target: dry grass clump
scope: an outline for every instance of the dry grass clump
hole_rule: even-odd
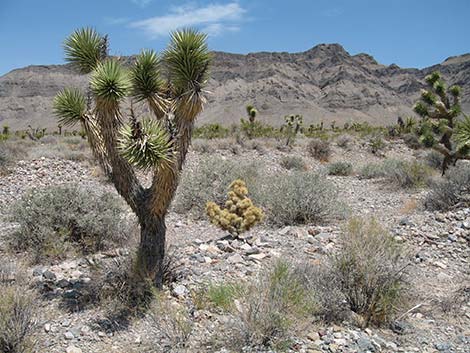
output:
[[[328,161],[331,155],[331,148],[329,142],[321,139],[315,138],[310,140],[307,146],[307,151],[310,155],[311,156],[318,160],[323,162]]]
[[[95,188],[64,185],[32,190],[26,194],[12,207],[11,220],[19,224],[18,229],[9,236],[8,243],[13,250],[20,251],[27,251],[32,257],[32,262],[40,262],[49,259],[66,257],[68,251],[94,252],[122,244],[134,230],[133,222],[127,218],[127,208],[119,197],[107,192],[101,192]]]
[[[35,347],[34,334],[37,328],[37,297],[27,286],[22,273],[14,264],[8,263],[0,263],[0,352],[11,353],[33,353]]]
[[[362,219],[352,219],[349,223],[348,227],[340,239],[340,249],[331,259],[327,276],[344,297],[350,309],[363,317],[365,325],[373,324],[380,325],[388,322],[392,319],[404,297],[406,287],[405,270],[409,264],[409,260],[402,247],[374,220],[366,221]],[[333,308],[338,305],[332,305]]]
[[[351,136],[346,134],[344,134],[337,137],[336,142],[337,146],[346,150],[349,150],[353,141]]]
[[[241,297],[238,307],[234,312],[232,331],[234,338],[231,344],[236,344],[238,348],[241,346],[257,347],[261,346],[270,347],[276,351],[281,350],[289,345],[289,335],[295,330],[300,328],[316,310],[316,302],[312,294],[305,285],[301,276],[296,272],[294,267],[283,261],[279,260],[260,274],[256,281],[246,289],[245,295]]]

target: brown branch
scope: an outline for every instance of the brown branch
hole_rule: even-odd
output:
[[[97,119],[105,150],[107,159],[111,168],[109,177],[115,186],[118,192],[126,201],[134,212],[138,214],[140,210],[139,199],[144,190],[139,181],[131,165],[121,156],[117,150],[117,137],[119,128],[122,124],[118,103],[110,103],[99,100],[97,102]]]

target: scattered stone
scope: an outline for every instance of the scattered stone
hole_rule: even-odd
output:
[[[242,263],[244,261],[241,255],[237,253],[237,254],[230,256],[227,260],[228,262],[233,264],[238,263]]]
[[[72,345],[66,348],[66,353],[82,353],[82,350],[79,348]]]
[[[177,297],[181,297],[187,294],[188,293],[188,289],[183,285],[178,285],[173,288],[172,294]]]
[[[65,339],[68,340],[73,340],[75,337],[73,333],[69,331],[66,331],[64,334]]]

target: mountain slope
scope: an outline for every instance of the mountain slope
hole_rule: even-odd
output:
[[[460,84],[463,88],[463,109],[469,112],[470,104],[470,54],[449,58],[442,63],[422,70],[401,68],[396,65],[385,66],[376,62],[372,56],[365,54],[351,55],[338,44],[323,44],[301,53],[273,53],[263,52],[245,55],[214,52],[214,62],[211,70],[212,74],[207,88],[210,92],[208,104],[198,123],[217,122],[229,124],[238,122],[245,114],[245,105],[253,103],[261,113],[259,119],[275,125],[282,123],[284,115],[292,113],[303,114],[306,124],[321,122],[329,123],[334,120],[340,124],[349,121],[367,121],[374,124],[394,123],[399,116],[412,114],[411,107],[419,94],[419,89],[424,87],[423,79],[425,75],[434,70],[442,71],[449,84]],[[0,78],[0,124],[7,124],[14,128],[24,128],[29,124],[36,126],[55,127],[56,123],[51,111],[51,101],[59,90],[67,86],[86,87],[86,77],[76,74],[69,65],[51,65],[47,66],[32,66],[14,70]],[[126,62],[131,62],[133,58],[123,58]]]

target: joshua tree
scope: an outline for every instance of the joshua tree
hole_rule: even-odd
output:
[[[301,132],[302,131],[303,119],[302,115],[288,115],[286,116],[285,117],[285,124],[281,127],[281,131],[285,134],[287,138],[286,142],[286,146],[290,146],[294,141],[296,137],[297,133]]]
[[[439,72],[434,72],[425,78],[430,88],[426,90],[422,90],[420,99],[413,108],[416,113],[422,117],[420,125],[417,129],[420,140],[426,147],[430,147],[441,153],[444,157],[442,165],[442,175],[452,163],[454,166],[458,159],[470,159],[470,120],[468,117],[459,121],[456,119],[461,115],[460,98],[461,88],[454,85],[448,89]]]
[[[206,43],[206,36],[193,30],[182,30],[173,33],[168,47],[161,58],[152,50],[143,50],[129,69],[124,68],[117,58],[108,57],[108,37],[99,35],[94,29],[85,28],[75,31],[64,43],[66,58],[81,73],[90,75],[88,92],[84,94],[77,89],[65,89],[56,96],[54,103],[55,112],[63,126],[69,126],[80,123],[86,134],[93,153],[108,177],[136,215],[140,225],[141,235],[138,253],[138,267],[142,274],[152,279],[157,287],[162,287],[166,229],[165,217],[176,190],[190,142],[195,119],[202,110],[205,102],[203,87],[207,80],[211,56]],[[129,121],[125,121],[121,105],[127,97],[133,103],[145,102],[153,116],[137,120],[131,105]],[[136,177],[136,170],[151,172],[153,176],[151,185],[145,188]]]
[[[248,122],[241,118],[241,122],[242,130],[244,130],[246,134],[249,139],[253,138],[256,128],[255,120],[258,112],[254,106],[250,104],[246,106],[246,109],[248,117]]]

